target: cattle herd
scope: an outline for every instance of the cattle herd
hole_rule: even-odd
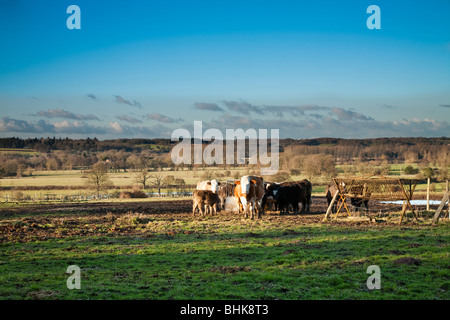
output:
[[[275,210],[279,210],[280,214],[287,213],[291,210],[296,214],[298,213],[300,204],[302,205],[301,212],[310,212],[312,186],[310,182],[305,179],[300,181],[276,183],[265,182],[262,177],[246,175],[239,180],[229,183],[220,183],[215,179],[206,181],[202,181],[197,184],[197,188],[193,193],[193,216],[198,210],[201,215],[206,215],[208,212],[212,215],[225,208],[226,197],[231,197],[235,199],[236,207],[239,213],[243,213],[245,218],[260,218],[267,206],[275,206]]]

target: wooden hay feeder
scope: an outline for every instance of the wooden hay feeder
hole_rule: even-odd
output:
[[[340,204],[335,214],[335,219],[336,219],[343,206],[350,216],[350,211],[346,203],[346,198],[360,199],[361,201],[372,200],[379,200],[383,201],[388,200],[403,200],[403,206],[399,223],[401,224],[402,221],[407,208],[410,208],[416,220],[417,220],[417,216],[410,202],[413,196],[414,191],[417,184],[418,180],[414,179],[404,179],[379,176],[374,177],[364,177],[342,178],[336,178],[332,179],[337,189],[327,210],[324,220],[327,220],[331,213],[334,203],[338,200]]]

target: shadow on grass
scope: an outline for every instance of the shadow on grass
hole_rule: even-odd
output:
[[[42,289],[59,292],[55,299],[313,299],[448,299],[449,266],[447,244],[449,239],[448,228],[359,230],[326,225],[313,226],[295,226],[289,229],[235,231],[210,234],[188,234],[178,233],[173,236],[157,235],[153,238],[121,236],[81,237],[49,240],[33,243],[4,245],[0,247],[0,271],[2,282],[1,296],[6,299],[13,294],[22,298],[30,298],[30,293]],[[383,289],[376,292],[367,290],[365,283],[369,276],[366,272],[368,265],[379,265],[382,271]],[[65,282],[68,276],[65,272],[69,264],[81,267],[82,290],[74,291],[66,289]],[[419,265],[398,264],[394,263],[398,258],[410,256],[422,261]]]

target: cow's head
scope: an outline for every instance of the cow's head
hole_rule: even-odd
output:
[[[220,184],[220,182],[219,182],[215,179],[212,180],[207,182],[208,185],[211,185],[211,191],[215,193],[217,193],[218,189],[218,187]]]
[[[337,189],[341,189],[345,191],[343,192],[347,192],[347,190],[346,185],[344,181],[341,181],[339,184],[339,188]]]
[[[273,198],[271,197],[275,196],[278,191],[279,185],[276,183],[269,183],[266,185],[266,189],[265,193],[267,196],[268,197]]]
[[[240,181],[237,181],[234,183],[242,185],[241,186],[241,192],[244,194],[248,194],[250,189],[250,185],[253,183],[254,184],[256,184],[256,181],[250,179],[250,176],[243,176]]]

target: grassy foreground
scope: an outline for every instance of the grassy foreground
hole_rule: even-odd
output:
[[[126,214],[96,214],[56,212],[40,216],[32,215],[0,219],[0,298],[4,299],[284,299],[289,300],[312,299],[439,299],[448,300],[450,287],[449,225],[446,221],[437,226],[408,224],[400,226],[385,224],[320,222],[321,216],[264,216],[262,220],[252,222],[231,214],[202,218],[192,218],[190,214],[150,214],[130,212]],[[379,265],[381,273],[381,290],[369,290],[366,285],[369,265]],[[66,272],[69,265],[77,265],[81,270],[81,289],[68,290],[66,283],[70,275]]]

